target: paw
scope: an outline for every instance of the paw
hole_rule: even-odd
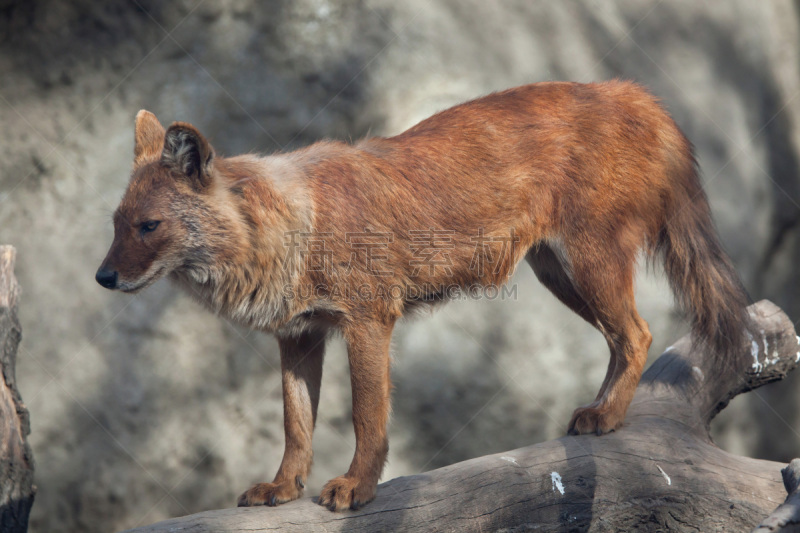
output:
[[[237,505],[240,507],[246,507],[262,505],[274,506],[294,500],[302,496],[304,486],[301,479],[298,477],[295,482],[267,483],[260,483],[255,485],[240,496]]]
[[[572,435],[589,434],[593,433],[597,435],[601,435],[613,431],[621,425],[625,415],[619,416],[614,411],[598,408],[596,402],[588,406],[576,409],[573,414],[568,427],[568,434]]]
[[[356,478],[344,476],[340,476],[331,480],[324,486],[318,501],[319,504],[324,506],[333,511],[339,512],[349,509],[358,509],[372,500],[375,496],[377,484],[362,481]]]

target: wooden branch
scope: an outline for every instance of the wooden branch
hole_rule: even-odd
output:
[[[0,368],[2,375],[0,382],[0,459],[2,466],[0,470],[0,532],[23,532],[27,530],[28,518],[33,501],[35,490],[33,483],[33,456],[26,439],[30,429],[28,412],[23,403],[16,385],[15,372],[16,355],[21,336],[21,330],[17,317],[17,303],[19,291],[13,271],[15,259],[15,249],[10,246],[0,246]]]
[[[784,533],[796,533],[800,532],[800,459],[794,459],[788,466],[781,471],[784,483],[788,496],[783,504],[782,504],[756,528],[753,531],[753,533],[773,533],[777,532]]]
[[[274,508],[236,508],[205,512],[132,530],[137,533],[176,532],[302,531],[307,532],[353,531],[579,531],[591,528],[596,531],[660,530],[739,531],[749,530],[784,498],[779,463],[736,456],[715,447],[708,432],[709,421],[733,396],[781,378],[800,363],[798,340],[792,323],[774,304],[764,301],[750,307],[760,335],[747,343],[723,368],[715,368],[686,337],[673,346],[645,373],[622,429],[605,436],[570,436],[500,454],[481,457],[422,474],[394,479],[379,485],[377,499],[359,511],[334,514],[306,498]]]
[[[750,336],[737,354],[724,361],[721,368],[702,351],[693,349],[691,337],[687,335],[671,346],[657,359],[641,380],[627,418],[643,413],[660,416],[694,426],[701,438],[708,438],[708,424],[735,396],[783,378],[800,363],[800,337],[796,336],[792,322],[777,306],[765,299],[749,308],[750,313],[756,327],[756,335]]]

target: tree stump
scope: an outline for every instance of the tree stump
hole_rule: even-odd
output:
[[[305,498],[274,508],[235,508],[205,512],[134,529],[128,533],[279,531],[297,532],[456,531],[600,531],[748,531],[773,511],[786,496],[779,463],[732,455],[714,446],[709,433],[709,422],[735,396],[782,378],[800,363],[800,340],[787,316],[771,302],[763,301],[750,307],[758,333],[721,367],[715,365],[685,337],[672,346],[645,372],[622,428],[606,436],[569,436],[507,452],[478,458],[421,474],[394,479],[379,485],[376,499],[361,510],[335,514]],[[786,504],[797,510],[796,483]]]
[[[2,375],[0,382],[0,462],[0,532],[27,532],[28,518],[34,497],[35,489],[33,482],[33,456],[26,437],[30,432],[29,415],[17,388],[15,374],[16,353],[21,337],[21,330],[17,316],[17,304],[19,289],[13,272],[16,252],[12,246],[0,246],[0,368]]]

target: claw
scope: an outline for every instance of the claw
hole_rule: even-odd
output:
[[[323,489],[318,502],[327,508],[332,511],[344,511],[348,509],[355,510],[367,504],[374,498],[376,485],[367,481],[352,477],[341,476],[328,482]]]
[[[302,490],[298,488],[296,484],[289,482],[269,483],[261,483],[254,486],[239,497],[237,504],[240,507],[264,505],[273,507],[283,503],[297,499],[302,495]]]

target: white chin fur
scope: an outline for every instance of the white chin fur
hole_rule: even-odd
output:
[[[130,294],[134,294],[139,292],[149,286],[162,277],[167,267],[162,266],[155,271],[152,275],[148,276],[141,280],[135,282],[125,281],[119,281],[116,288],[121,291]]]

